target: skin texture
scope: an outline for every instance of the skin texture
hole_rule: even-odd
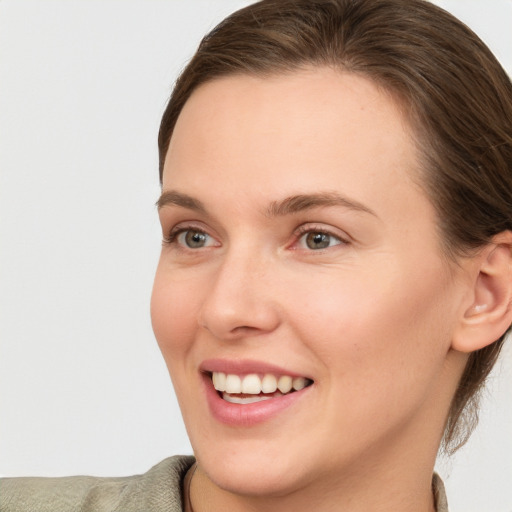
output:
[[[152,324],[171,376],[199,467],[191,484],[194,510],[257,510],[432,511],[431,476],[448,408],[467,356],[451,346],[475,298],[474,286],[478,272],[474,259],[450,264],[441,251],[434,209],[417,181],[418,158],[407,126],[393,100],[367,79],[329,69],[311,69],[265,79],[246,76],[225,77],[202,86],[193,93],[178,119],[165,163],[162,192],[177,191],[199,200],[206,211],[170,203],[159,208],[164,240],[175,230],[196,230],[207,235],[205,247],[186,247],[186,231],[163,244],[152,297]],[[266,422],[235,428],[218,422],[209,412],[199,366],[209,358],[258,360],[277,365],[315,381],[300,400]],[[268,212],[273,204],[293,195],[337,193],[358,206],[326,204],[293,212]],[[328,232],[329,248],[309,249],[304,232]]]

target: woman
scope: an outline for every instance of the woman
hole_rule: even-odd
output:
[[[340,1],[265,1],[236,13],[208,35],[177,83],[162,121],[159,139],[162,194],[158,202],[164,241],[152,298],[152,319],[155,333],[172,378],[197,461],[174,458],[140,478],[102,481],[84,479],[51,483],[74,491],[73,501],[88,510],[162,508],[173,500],[175,510],[310,510],[447,510],[441,482],[431,474],[442,437],[448,449],[455,449],[469,436],[475,397],[495,361],[512,320],[512,172],[512,84],[493,56],[468,29],[439,9],[419,0]],[[50,492],[41,481],[6,483],[22,495]]]

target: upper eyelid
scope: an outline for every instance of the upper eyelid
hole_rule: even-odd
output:
[[[195,231],[203,233],[209,236],[212,236],[208,231],[199,225],[191,224],[182,225],[178,224],[169,230],[167,237],[170,238],[175,238],[180,234],[184,232],[191,231]]]
[[[177,241],[178,236],[188,231],[195,231],[206,234],[210,238],[215,241],[216,246],[220,245],[219,239],[217,235],[212,234],[210,230],[206,228],[199,223],[191,221],[184,221],[178,223],[168,231],[166,236],[165,232],[163,236],[163,241],[165,245],[177,245],[181,246],[184,244],[179,244]],[[201,249],[207,249],[212,247],[208,246],[194,249],[183,246],[184,250],[188,249],[194,251]]]
[[[207,229],[202,226],[198,223],[182,223],[180,222],[174,226],[170,229],[170,233],[176,233],[185,231],[190,230],[194,230],[202,232],[209,234]]]
[[[347,243],[352,239],[346,231],[330,226],[328,226],[323,223],[317,223],[314,222],[310,223],[304,223],[297,227],[294,232],[297,236],[301,236],[306,233],[315,232],[319,232],[327,234],[335,237]]]
[[[168,232],[171,232],[175,226],[183,224],[187,226],[197,227],[199,229],[204,229],[206,233],[212,231],[211,224],[218,225],[218,223],[215,218],[200,210],[196,211],[173,203],[169,203],[158,208],[158,215],[162,229]],[[172,225],[171,229],[167,228]]]
[[[210,227],[202,221],[200,220],[183,218],[182,220],[170,218],[165,219],[161,219],[161,225],[163,230],[170,233],[180,230],[195,229],[208,233],[212,231]]]
[[[159,210],[159,217],[161,228],[164,233],[171,233],[178,229],[197,229],[206,233],[218,239],[219,226],[215,219],[205,218],[201,215],[196,215],[182,208],[171,205],[166,205]]]

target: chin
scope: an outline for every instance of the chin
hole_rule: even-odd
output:
[[[220,488],[233,494],[256,497],[275,497],[288,495],[297,489],[304,487],[300,476],[289,471],[283,472],[276,467],[272,467],[273,461],[270,461],[257,469],[248,467],[248,462],[243,463],[243,466],[224,465],[220,468],[216,466],[210,470],[210,467],[204,468],[205,472],[213,483]]]
[[[221,489],[239,495],[259,497],[268,496],[283,496],[307,485],[308,478],[303,472],[304,466],[298,460],[284,452],[269,453],[264,449],[255,450],[242,447],[234,447],[230,450],[214,453],[200,453],[196,455],[198,463],[212,482]]]

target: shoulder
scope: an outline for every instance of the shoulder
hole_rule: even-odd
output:
[[[80,476],[53,478],[30,477],[16,478],[7,478],[0,480],[0,512],[112,512],[116,511],[129,512],[149,511],[154,512],[177,512],[182,510],[181,484],[187,471],[194,462],[194,458],[189,456],[175,456],[164,460],[143,474],[125,477],[102,477]]]
[[[436,508],[436,512],[449,512],[448,507],[444,484],[440,476],[436,473],[434,473],[432,482],[432,486],[435,502]]]

